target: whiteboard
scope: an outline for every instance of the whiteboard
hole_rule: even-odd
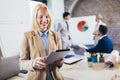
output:
[[[86,45],[93,44],[94,44],[93,37],[92,33],[93,33],[95,26],[96,22],[95,21],[95,15],[91,16],[85,16],[81,17],[71,18],[69,21],[69,26],[70,30],[69,28],[71,36],[73,44],[81,44],[81,43]],[[87,22],[88,29],[85,31],[80,31],[78,28],[78,23],[80,22],[83,21]]]

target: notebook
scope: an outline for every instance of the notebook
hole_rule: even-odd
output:
[[[88,49],[88,47],[83,44],[79,44],[80,47],[86,49]]]

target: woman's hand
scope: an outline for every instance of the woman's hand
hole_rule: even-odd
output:
[[[37,57],[39,58],[36,58],[33,62],[33,68],[39,69],[43,69],[46,68],[46,64],[43,62],[45,62],[45,58]]]
[[[58,66],[59,68],[62,67],[62,66],[64,62],[64,58],[61,59],[57,61],[56,60],[54,64]]]
[[[93,34],[95,36],[99,35],[98,34],[98,30],[96,31],[94,31]]]

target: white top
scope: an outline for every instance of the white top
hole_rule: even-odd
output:
[[[108,35],[104,35],[99,38],[100,39],[101,39],[105,37],[106,36]]]
[[[101,25],[105,25],[106,27],[106,24],[100,20],[99,23],[96,23],[95,28],[93,34],[94,32],[97,36],[98,33],[99,27]]]

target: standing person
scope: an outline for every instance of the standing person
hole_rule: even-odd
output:
[[[51,24],[51,17],[49,13],[48,9],[46,5],[41,3],[42,4],[37,4],[34,10],[33,16],[33,20],[32,31],[26,32],[24,34],[24,38],[22,46],[22,55],[20,57],[20,65],[21,69],[26,70],[28,70],[28,75],[27,80],[64,80],[60,72],[59,73],[59,69],[63,64],[63,59],[60,60],[55,62],[55,63],[48,65],[45,62],[45,57],[51,52],[49,51],[61,49],[61,45],[58,33],[50,30]]]
[[[111,53],[113,49],[113,45],[111,40],[110,40],[106,34],[107,34],[107,27],[103,25],[100,25],[98,31],[98,35],[100,38],[97,44],[95,44],[97,45],[92,48],[86,49],[87,52],[94,53],[94,52],[97,53],[97,52],[100,53],[98,52],[107,53]]]
[[[64,12],[63,15],[63,21],[61,21],[58,25],[57,31],[60,33],[62,44],[62,49],[66,49],[71,47],[72,43],[71,38],[69,31],[69,26],[68,21],[70,18],[70,13],[68,12]]]
[[[102,21],[103,18],[102,15],[98,14],[98,16],[97,14],[95,19],[96,23],[95,28],[93,33],[94,37],[94,41],[95,45],[97,44],[99,39],[98,32],[99,26],[102,25],[106,26],[107,25],[103,22]]]

